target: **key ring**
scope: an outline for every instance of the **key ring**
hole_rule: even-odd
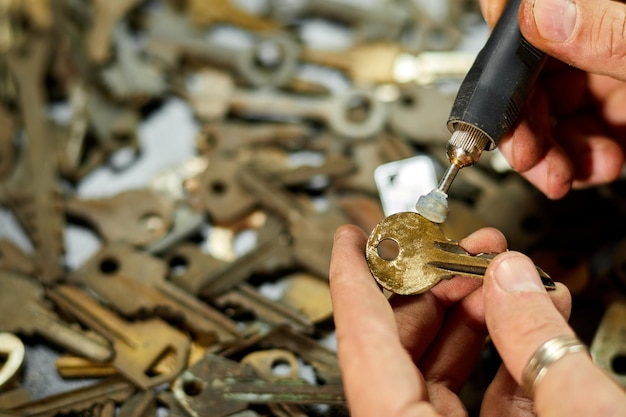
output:
[[[588,352],[587,346],[583,343],[574,335],[566,335],[550,339],[540,346],[533,354],[524,369],[521,386],[530,399],[532,399],[537,385],[544,377],[550,365],[562,358],[569,353],[583,352]]]

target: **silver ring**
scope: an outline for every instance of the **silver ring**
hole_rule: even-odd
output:
[[[530,359],[525,368],[522,377],[522,387],[530,399],[532,399],[537,385],[543,378],[547,372],[549,366],[569,353],[582,352],[588,352],[587,346],[583,343],[574,335],[568,335],[550,339],[537,349]]]

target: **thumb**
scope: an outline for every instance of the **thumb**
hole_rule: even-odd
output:
[[[520,8],[520,28],[525,37],[535,46],[552,56],[571,65],[589,72],[610,76],[626,82],[626,42],[625,38],[626,4],[615,1],[577,0],[524,0]]]
[[[505,252],[492,260],[485,276],[483,291],[487,327],[507,369],[517,382],[521,382],[525,367],[538,348],[547,341],[556,337],[575,335],[563,316],[555,306],[551,297],[542,285],[535,267],[531,260],[519,252]],[[544,377],[536,384],[534,393],[535,407],[538,415],[562,416],[615,415],[606,412],[608,407],[626,412],[626,398],[619,387],[592,363],[589,355],[584,352],[568,353],[550,365]],[[558,299],[568,298],[568,292],[560,285],[554,301],[558,304]]]

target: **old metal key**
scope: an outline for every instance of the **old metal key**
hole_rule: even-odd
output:
[[[382,287],[396,294],[409,295],[422,293],[428,290],[444,279],[448,279],[458,275],[482,279],[490,262],[497,254],[481,254],[473,256],[466,252],[458,243],[447,238],[438,225],[413,212],[402,212],[387,217],[375,227],[368,239],[366,249],[366,258],[373,276]],[[392,259],[379,253],[379,247],[384,242],[394,242],[397,246],[397,256]],[[555,289],[555,284],[544,271],[537,267],[538,272],[546,289]]]

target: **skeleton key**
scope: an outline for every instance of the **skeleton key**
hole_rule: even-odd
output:
[[[70,351],[97,361],[104,361],[109,359],[113,353],[108,343],[75,328],[63,321],[54,313],[43,305],[44,290],[40,283],[29,277],[6,271],[0,271],[0,331],[29,335],[37,334]]]
[[[470,255],[454,241],[447,239],[438,225],[413,212],[403,212],[389,216],[377,225],[368,238],[366,249],[366,258],[373,276],[382,287],[394,293],[405,295],[418,294],[428,290],[444,279],[449,279],[458,275],[482,279],[489,263],[495,254]],[[398,255],[393,259],[385,259],[378,254],[379,246],[385,241],[395,243],[398,247]],[[555,284],[546,273],[537,267],[538,272],[546,289],[556,289]]]
[[[228,105],[235,114],[247,117],[262,117],[275,118],[279,120],[294,119],[302,119],[324,122],[333,132],[350,139],[360,139],[377,136],[382,130],[387,119],[387,106],[370,91],[365,89],[353,89],[334,95],[318,97],[306,97],[272,91],[254,91],[239,89],[234,89],[232,95],[228,101]]]
[[[89,289],[105,300],[124,316],[150,315],[157,314],[165,318],[176,321],[181,320],[184,327],[196,335],[226,343],[231,342],[240,336],[236,324],[190,294],[177,286],[165,280],[167,266],[161,260],[144,253],[134,251],[130,246],[119,244],[104,247],[92,258],[70,277],[71,281],[84,283]]]
[[[297,43],[289,36],[281,34],[259,35],[254,39],[251,46],[243,48],[235,48],[223,45],[206,38],[202,31],[192,26],[187,16],[166,10],[159,10],[151,13],[149,18],[148,31],[151,52],[158,57],[165,46],[165,55],[160,58],[165,62],[176,61],[179,54],[209,62],[214,65],[233,70],[247,83],[252,86],[283,86],[292,81],[296,74],[300,49]]]
[[[5,390],[12,385],[20,371],[24,362],[25,356],[25,347],[21,340],[16,336],[10,333],[0,333],[0,358],[4,359],[2,364],[0,367],[0,392]]]
[[[361,139],[374,137],[382,131],[387,119],[387,105],[376,98],[372,91],[365,89],[351,89],[336,95],[308,96],[283,93],[273,90],[256,90],[237,88],[230,76],[222,72],[205,69],[195,74],[200,85],[199,92],[189,88],[183,92],[194,108],[195,112],[202,120],[220,120],[230,111],[234,114],[245,118],[281,121],[308,120],[324,122],[330,129],[339,135],[349,139]]]
[[[52,417],[65,414],[74,413],[78,414],[89,410],[97,404],[102,404],[108,401],[112,401],[119,403],[124,401],[131,396],[136,389],[131,382],[118,377],[115,377],[84,387],[28,402],[8,411],[20,417]]]
[[[96,199],[67,199],[65,207],[68,214],[87,220],[90,224],[95,225],[98,232],[106,242],[122,242],[137,246],[145,246],[161,238],[169,229],[174,210],[174,203],[170,198],[150,189],[140,189],[123,192],[110,198]]]
[[[129,322],[125,321],[111,311],[102,306],[78,288],[68,285],[60,285],[48,291],[48,296],[61,308],[77,318],[81,322],[101,334],[113,344],[116,353],[113,359],[113,364],[119,372],[141,388],[147,389],[172,380],[186,367],[190,346],[190,338],[159,319],[151,319],[139,322]],[[150,371],[157,361],[166,354],[172,352],[176,354],[174,367],[170,373],[151,375]]]
[[[27,142],[16,169],[6,185],[9,199],[9,205],[33,242],[37,255],[35,259],[39,278],[44,282],[48,283],[59,280],[64,276],[64,270],[61,260],[64,250],[62,237],[64,225],[60,192],[56,182],[57,168],[57,158],[51,156],[56,154],[56,143],[47,136],[47,121],[44,116],[46,103],[43,94],[43,79],[46,68],[49,49],[49,40],[42,37],[31,37],[24,51],[12,50],[6,60],[19,88],[19,102],[27,135]]]
[[[100,64],[109,59],[111,52],[111,47],[110,45],[114,27],[119,20],[130,10],[142,0],[92,0],[93,11],[92,16],[93,21],[87,39],[87,47],[89,59],[94,63]]]

